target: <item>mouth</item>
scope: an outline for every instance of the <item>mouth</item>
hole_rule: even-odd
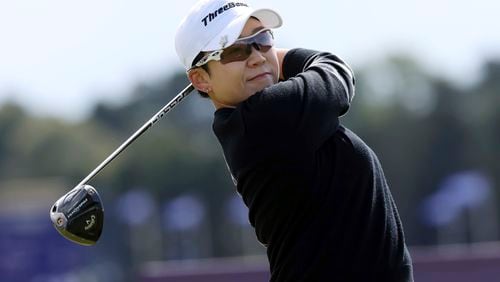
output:
[[[250,81],[254,81],[265,78],[268,76],[272,76],[272,73],[270,72],[263,72],[265,73],[261,73],[252,77],[247,80]]]

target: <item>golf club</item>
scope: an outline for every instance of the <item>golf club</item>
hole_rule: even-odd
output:
[[[104,217],[104,211],[101,199],[96,189],[91,186],[86,184],[114,159],[126,148],[159,120],[194,90],[193,84],[189,84],[186,88],[179,93],[148,121],[121,145],[100,164],[86,177],[70,191],[57,200],[50,210],[50,217],[53,224],[56,229],[62,236],[71,241],[82,245],[89,246],[94,245],[99,238],[102,232]]]

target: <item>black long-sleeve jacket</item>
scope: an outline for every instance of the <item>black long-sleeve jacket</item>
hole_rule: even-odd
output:
[[[413,281],[411,260],[405,244],[402,225],[380,164],[374,152],[357,136],[339,123],[339,117],[347,112],[354,94],[354,77],[350,68],[335,55],[303,49],[293,49],[288,52],[283,61],[284,80],[257,93],[234,108],[222,108],[215,112],[213,129],[222,147],[230,171],[237,185],[237,189],[249,209],[249,219],[256,232],[258,240],[267,247],[271,273],[271,281]]]

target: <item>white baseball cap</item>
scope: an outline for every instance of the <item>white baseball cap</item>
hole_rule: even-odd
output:
[[[231,0],[201,0],[191,9],[186,17],[181,22],[176,32],[175,39],[175,45],[176,51],[182,63],[186,69],[191,68],[193,61],[200,52],[219,50],[232,45],[239,37],[247,21],[250,17],[254,17],[258,19],[265,28],[276,28],[282,26],[282,19],[275,11],[268,9],[253,9],[245,2],[241,0],[229,1]]]

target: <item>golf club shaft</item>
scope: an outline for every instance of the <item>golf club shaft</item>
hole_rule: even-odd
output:
[[[89,181],[122,152],[126,148],[140,136],[151,127],[167,113],[180,102],[189,94],[195,89],[190,83],[189,85],[176,96],[169,102],[157,113],[139,129],[121,145],[98,166],[86,177],[73,189],[85,184]]]

